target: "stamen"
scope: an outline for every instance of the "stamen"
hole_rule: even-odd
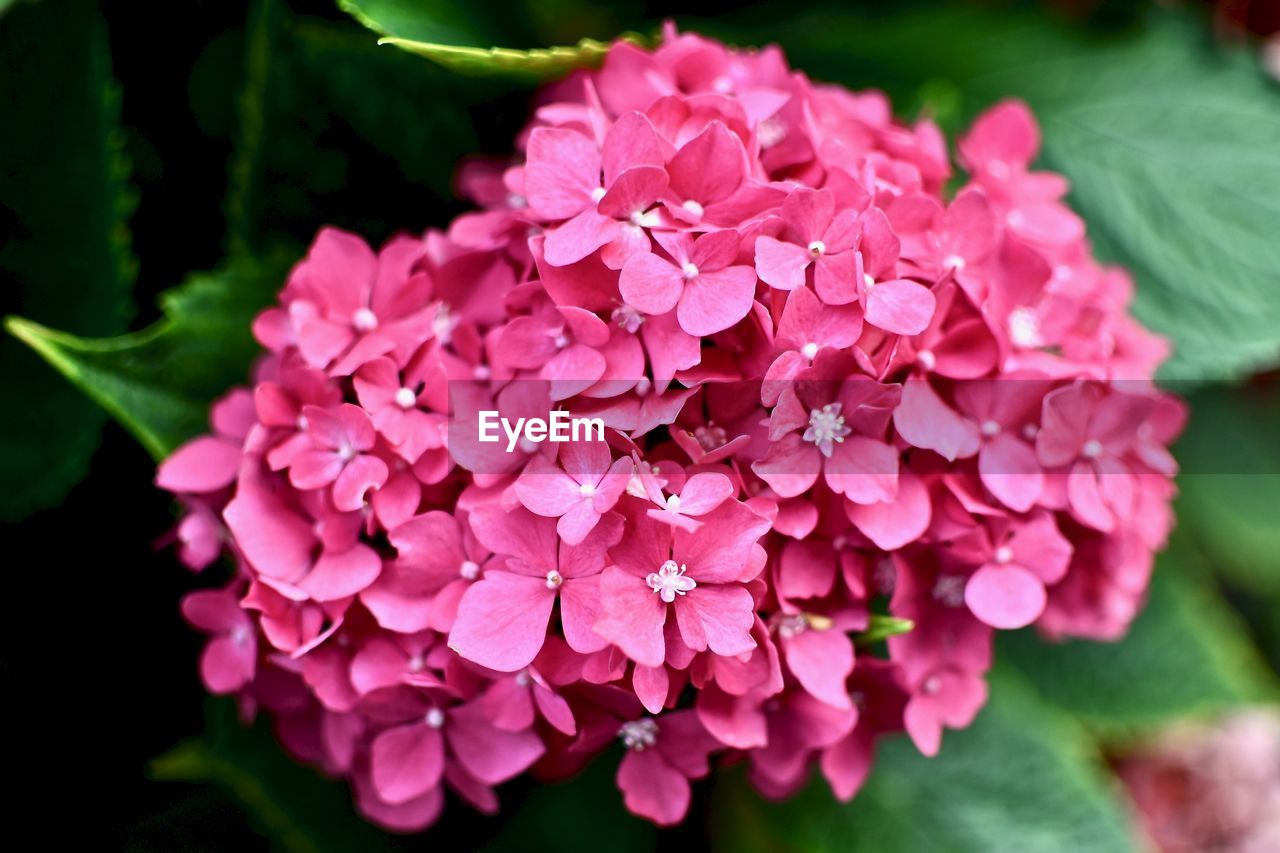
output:
[[[842,403],[825,404],[821,409],[812,410],[808,427],[802,436],[803,440],[814,443],[825,458],[830,458],[833,453],[833,443],[842,443],[845,437],[852,433],[852,429],[845,425],[845,421],[841,414]]]
[[[665,603],[673,603],[677,595],[683,596],[696,587],[696,582],[691,578],[685,577],[686,566],[668,559],[660,568],[658,572],[650,573],[646,578],[646,583]]]

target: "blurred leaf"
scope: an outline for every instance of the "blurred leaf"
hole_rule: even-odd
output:
[[[487,853],[524,853],[531,850],[554,850],[558,853],[594,853],[605,850],[615,853],[626,853],[657,850],[658,838],[654,825],[629,813],[625,808],[613,777],[620,757],[615,750],[596,758],[579,776],[567,781],[538,785],[516,810],[505,811],[496,838],[482,849]]]
[[[234,703],[229,700],[210,700],[207,705],[205,733],[200,738],[182,742],[152,761],[147,769],[151,778],[159,781],[212,782],[224,788],[243,806],[257,828],[280,848],[297,853],[328,850],[365,851],[391,849],[392,839],[356,815],[343,785],[323,779],[316,771],[290,760],[263,721],[248,727],[237,718]]]
[[[6,319],[6,330],[24,342],[118,420],[158,461],[187,439],[207,429],[209,403],[231,386],[246,381],[251,360],[259,350],[249,329],[254,314],[271,300],[284,276],[285,265],[280,258],[261,263],[238,259],[220,271],[194,275],[187,283],[160,296],[165,318],[142,331],[113,338],[82,338],[15,317]]]
[[[338,5],[366,27],[383,36],[377,44],[388,44],[429,59],[455,73],[479,76],[499,76],[530,84],[562,76],[574,68],[599,64],[610,47],[609,43],[585,37],[574,45],[522,50],[502,47],[481,47],[509,35],[498,28],[504,26],[491,15],[480,21],[462,12],[462,7],[449,2],[414,3],[400,0],[338,0]],[[639,41],[639,36],[627,34],[622,37]],[[516,19],[525,17],[516,10]]]
[[[914,853],[937,850],[953,853],[1057,853],[1127,851],[1132,847],[1124,814],[1100,772],[1097,757],[1084,732],[1066,715],[1041,702],[1014,672],[996,670],[991,677],[992,697],[970,729],[946,734],[940,755],[932,759],[921,756],[905,736],[891,737],[881,744],[872,776],[850,804],[836,802],[823,780],[817,780],[796,797],[777,804],[762,801],[739,776],[720,779],[716,790],[714,848],[727,851],[841,851],[845,853]]]
[[[1173,338],[1177,351],[1162,373],[1167,378],[1194,380],[1241,376],[1280,362],[1280,301],[1274,297],[1280,263],[1280,123],[1280,89],[1262,73],[1256,56],[1243,48],[1215,45],[1194,15],[1152,7],[1137,27],[1118,32],[1090,32],[1056,19],[1046,11],[901,2],[867,14],[829,7],[785,15],[777,4],[757,8],[738,21],[706,20],[706,26],[740,42],[779,41],[794,65],[813,75],[857,87],[880,86],[895,96],[898,110],[913,103],[933,106],[944,91],[945,118],[969,120],[1002,98],[1021,97],[1029,101],[1044,128],[1041,166],[1063,172],[1073,183],[1071,203],[1083,216],[1102,255],[1130,267],[1139,281],[1136,312],[1147,325]],[[960,93],[962,108],[953,110],[953,93]]]
[[[85,334],[113,334],[126,328],[134,310],[131,294],[136,272],[127,223],[135,205],[124,157],[118,92],[113,81],[106,28],[93,2],[65,2],[15,6],[0,22],[0,185],[0,277],[5,308]],[[0,519],[15,520],[33,510],[57,504],[69,488],[83,477],[99,441],[104,415],[73,389],[54,380],[34,356],[16,341],[0,338],[0,367],[6,411],[0,431]]]
[[[1174,451],[1183,470],[1179,478],[1180,495],[1176,506],[1180,522],[1210,559],[1215,570],[1237,588],[1259,595],[1280,596],[1280,523],[1276,522],[1280,499],[1280,389],[1254,388],[1205,388],[1189,398],[1191,421]]]
[[[1078,640],[1049,645],[1029,631],[1001,635],[996,657],[1016,667],[1046,700],[1067,711],[1104,737],[1129,735],[1191,715],[1206,715],[1246,702],[1277,698],[1277,685],[1256,651],[1242,622],[1205,576],[1203,562],[1180,533],[1168,551],[1159,556],[1146,605],[1122,641],[1110,644]]]

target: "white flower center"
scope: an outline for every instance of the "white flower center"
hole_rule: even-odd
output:
[[[704,207],[697,201],[691,199],[683,202],[681,206],[685,210],[697,218],[701,218],[704,214]]]
[[[559,333],[554,337],[553,342],[557,349],[563,349],[569,345],[569,337],[563,333]]]
[[[819,348],[818,344],[811,342],[804,345],[801,349],[801,353],[806,359],[811,360],[815,357],[818,352]]]
[[[1101,455],[1103,451],[1103,445],[1096,439],[1090,439],[1083,444],[1081,452],[1085,458],[1094,459]]]
[[[678,495],[672,494],[667,497],[665,503],[667,510],[674,513],[679,513],[681,501]]]
[[[473,377],[477,380],[483,381],[489,379],[491,375],[491,369],[486,365],[477,365],[473,370]]]
[[[394,396],[394,401],[396,405],[403,409],[409,409],[414,407],[416,403],[416,395],[413,390],[407,387],[401,387],[396,392]]]
[[[350,461],[356,454],[355,449],[348,444],[344,443],[338,448],[336,452],[339,458],[344,462]]]
[[[427,726],[438,729],[442,727],[445,721],[445,715],[443,711],[438,708],[431,708],[424,717],[424,721]]]
[[[1023,306],[1015,309],[1010,313],[1008,321],[1010,336],[1014,344],[1021,347],[1036,347],[1041,345],[1041,339],[1039,327],[1039,319],[1031,308]]]
[[[591,201],[598,203],[606,194],[606,190],[602,187],[596,187],[591,193]]]
[[[660,220],[655,212],[636,211],[632,213],[629,219],[630,223],[638,228],[651,228],[660,224]]]
[[[461,565],[459,569],[459,573],[461,577],[467,580],[475,580],[479,575],[480,571],[480,567],[476,562],[469,560],[465,560]]]
[[[814,240],[808,244],[808,251],[815,256],[820,256],[825,252],[826,248],[824,242],[820,240]]]
[[[596,485],[589,483],[584,483],[579,485],[579,494],[585,498],[592,498],[596,493]]]
[[[377,328],[378,324],[378,320],[373,311],[366,307],[361,307],[353,313],[351,322],[353,326],[357,331],[364,332],[368,332]]]
[[[685,279],[692,279],[698,276],[699,272],[698,267],[691,262],[685,262],[682,266],[682,273]]]
[[[853,431],[847,426],[841,413],[842,403],[833,403],[811,411],[809,425],[802,437],[806,441],[814,443],[825,457],[830,458],[833,452],[833,443],[840,443]]]
[[[654,746],[658,732],[657,722],[650,718],[642,719],[623,723],[618,731],[618,736],[623,742],[626,749],[640,751]]]
[[[1038,426],[1033,423],[1027,423],[1023,428],[1022,432],[1025,439],[1029,441],[1034,440],[1038,433]]]
[[[929,371],[933,370],[937,363],[936,355],[930,350],[926,349],[917,352],[917,361],[925,370]]]
[[[698,427],[694,430],[694,436],[700,447],[707,451],[715,450],[727,442],[727,434],[722,427],[708,423]]]
[[[777,633],[783,638],[790,638],[799,635],[808,629],[808,623],[803,614],[789,614],[782,617],[777,624]]]
[[[563,577],[558,571],[553,569],[547,572],[546,579],[546,585],[548,589],[557,589],[563,584]]]
[[[664,602],[669,603],[673,602],[678,594],[683,596],[696,587],[696,582],[692,579],[685,576],[687,570],[685,565],[679,564],[672,560],[667,560],[657,572],[651,573],[646,577],[646,583]]]
[[[999,434],[1001,430],[1000,424],[993,420],[987,420],[982,423],[981,428],[982,434],[986,437],[990,438]]]
[[[949,607],[958,607],[963,603],[964,595],[965,580],[962,576],[942,574],[937,577],[932,593],[935,600]]]
[[[612,312],[611,318],[615,324],[629,333],[634,334],[644,322],[644,316],[636,309],[629,305],[622,304]]]
[[[875,286],[876,282],[873,276],[869,273],[865,273],[863,278],[866,289],[869,290]]]
[[[961,270],[965,268],[966,263],[963,257],[956,255],[951,255],[944,259],[944,267],[957,270]]]
[[[994,561],[999,564],[1005,564],[1010,563],[1013,559],[1014,555],[1010,546],[1006,545],[1001,545],[994,551]]]

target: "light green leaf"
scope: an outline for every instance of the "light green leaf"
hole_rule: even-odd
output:
[[[192,276],[187,283],[161,296],[165,318],[145,330],[112,338],[82,338],[17,317],[6,318],[5,328],[35,351],[128,429],[158,461],[184,441],[207,429],[209,403],[229,387],[245,381],[252,358],[259,351],[249,330],[253,315],[269,301],[282,282],[285,266],[281,258],[267,262],[233,261],[220,271]]]
[[[527,83],[534,83],[562,76],[575,68],[597,65],[608,51],[610,43],[586,38],[571,46],[525,49],[477,46],[502,37],[501,24],[492,20],[481,23],[463,13],[452,3],[410,3],[403,0],[339,0],[338,5],[368,28],[380,34],[379,44],[388,44],[429,59],[455,73],[478,76],[498,76]],[[626,33],[623,38],[640,41],[640,36]]]
[[[128,222],[136,202],[123,152],[119,95],[112,78],[107,29],[94,3],[83,0],[60,5],[17,5],[0,19],[0,173],[0,280],[5,281],[5,307],[83,334],[113,334],[124,330],[135,312],[131,294],[136,273]],[[35,509],[54,505],[83,477],[98,443],[105,416],[73,389],[57,381],[30,351],[9,337],[0,339],[0,396],[5,402],[5,416],[0,424],[0,519],[14,520]]]
[[[1208,715],[1243,703],[1277,697],[1276,682],[1252,644],[1244,625],[1205,575],[1203,562],[1181,534],[1158,560],[1147,603],[1122,642],[1100,643],[1078,640],[1049,645],[1029,631],[1001,635],[996,657],[1016,667],[1046,700],[1067,711],[1106,738],[1124,737],[1186,717]]]
[[[1123,812],[1111,793],[1090,740],[1068,716],[1045,704],[1014,673],[997,671],[991,675],[992,698],[970,729],[946,734],[940,755],[932,759],[921,756],[903,735],[883,742],[869,781],[850,804],[838,803],[820,779],[791,800],[766,804],[738,777],[727,776],[717,783],[713,847],[726,851],[881,853],[944,851],[951,853],[1057,853],[1127,851],[1133,848]]]
[[[512,75],[541,80],[562,76],[575,68],[597,65],[609,50],[610,44],[592,39],[583,39],[573,46],[520,50],[505,48],[478,48],[417,41],[384,36],[378,44],[389,44],[429,59],[456,73],[482,75]]]
[[[871,614],[867,629],[853,636],[858,645],[871,645],[883,641],[892,636],[907,633],[914,629],[914,624],[912,620],[877,614]]]

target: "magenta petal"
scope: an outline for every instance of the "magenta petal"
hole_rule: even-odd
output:
[[[778,289],[790,291],[802,286],[805,281],[805,271],[814,256],[804,247],[789,243],[785,243],[767,235],[763,235],[757,238],[755,245],[755,267],[758,277],[767,284]]]
[[[664,314],[675,308],[686,283],[680,270],[667,261],[650,252],[632,255],[622,267],[619,279],[619,290],[625,302],[645,314]]]
[[[409,724],[388,729],[374,738],[370,748],[370,760],[372,780],[380,798],[391,805],[404,803],[422,795],[439,784],[444,770],[444,745],[440,730],[428,725],[423,721],[415,721]]]
[[[455,621],[449,636],[449,646],[463,657],[488,668],[504,672],[515,672],[531,663],[543,644],[556,593],[548,587],[545,579],[523,576],[501,571],[491,571],[467,590],[460,603]]]
[[[531,206],[539,215],[552,219],[565,219],[573,216],[589,205],[591,193],[600,186],[601,153],[593,141],[577,131],[559,128],[537,128],[530,135],[527,150],[527,163],[524,176],[525,192]]]
[[[167,490],[180,493],[205,493],[215,491],[231,484],[235,479],[241,459],[241,449],[235,443],[211,436],[201,436],[179,447],[158,468],[155,485]]]
[[[893,500],[896,496],[899,458],[896,450],[887,444],[861,436],[855,435],[834,446],[832,457],[824,465],[825,480],[832,489],[855,503],[866,504]]]
[[[633,670],[632,679],[632,686],[637,697],[648,711],[652,714],[658,714],[664,707],[669,688],[669,677],[665,667],[649,667],[637,664]]]
[[[668,607],[645,583],[643,579],[616,567],[609,567],[601,575],[602,616],[594,627],[596,633],[616,645],[629,657],[638,663],[649,666],[661,666],[665,658],[665,642],[663,630]]]
[[[554,229],[547,230],[544,246],[544,259],[553,266],[565,266],[582,260],[616,237],[619,229],[619,223],[588,208]]]
[[[1017,512],[1027,512],[1040,497],[1045,482],[1039,462],[1033,449],[1023,441],[1005,432],[988,441],[979,454],[978,465],[980,477],[984,485],[998,500]]]
[[[297,585],[317,601],[333,601],[357,594],[375,581],[381,571],[382,563],[377,553],[366,545],[359,543],[343,553],[324,552],[307,576]]]
[[[940,398],[926,379],[909,379],[904,386],[899,407],[894,411],[893,420],[899,435],[913,446],[935,451],[949,461],[972,456],[979,451],[980,441],[978,427],[971,421],[957,413]]]
[[[608,645],[608,641],[595,632],[594,627],[602,611],[599,574],[585,577],[566,579],[560,590],[560,618],[566,642],[573,650],[583,654],[589,654],[599,651]]]
[[[702,336],[714,334],[730,327],[747,316],[751,309],[757,280],[755,272],[747,266],[733,266],[721,270],[701,273],[686,283],[677,308],[677,317],[682,328],[691,335]]]
[[[633,813],[649,819],[661,826],[673,825],[682,820],[688,809],[691,797],[690,785],[685,776],[667,764],[656,750],[629,750],[618,767],[617,784],[623,793],[625,806]]]
[[[878,283],[868,292],[866,308],[866,321],[879,328],[896,334],[909,335],[919,334],[928,326],[935,308],[935,299],[929,289],[915,282],[904,280],[893,280]]]
[[[757,646],[750,633],[755,618],[753,598],[744,586],[711,584],[699,587],[683,597],[678,597],[674,605],[682,636],[690,647],[699,650],[706,648],[719,655],[731,656],[746,653]]]
[[[920,478],[905,470],[899,475],[897,495],[893,500],[868,504],[845,503],[846,514],[858,529],[884,551],[896,550],[918,539],[927,530],[932,518],[932,507],[928,490]]]
[[[217,695],[224,695],[236,692],[252,680],[255,673],[257,652],[255,642],[238,642],[228,636],[214,637],[204,648],[200,661],[200,669],[202,680],[210,692]]]
[[[371,455],[360,455],[345,467],[334,483],[333,492],[334,505],[338,510],[346,512],[360,510],[365,504],[365,496],[370,489],[377,489],[385,483],[389,474],[388,467],[382,459]]]
[[[965,602],[971,612],[986,624],[1002,629],[1014,629],[1024,627],[1035,621],[1043,611],[1046,603],[1046,593],[1043,583],[1033,574],[1020,566],[987,564],[972,575],[965,587]]]
[[[854,649],[849,637],[840,630],[820,630],[809,628],[783,642],[783,649],[788,669],[813,697],[836,708],[851,708],[851,700],[844,683],[854,667]]]
[[[542,457],[534,457],[515,484],[515,492],[521,503],[530,511],[545,517],[558,517],[584,502],[579,483],[559,468]]]
[[[485,784],[495,785],[514,777],[528,768],[541,756],[545,749],[539,736],[532,729],[518,732],[508,732],[494,727],[474,709],[464,707],[450,715],[446,728],[446,735],[451,751],[468,773]]]

